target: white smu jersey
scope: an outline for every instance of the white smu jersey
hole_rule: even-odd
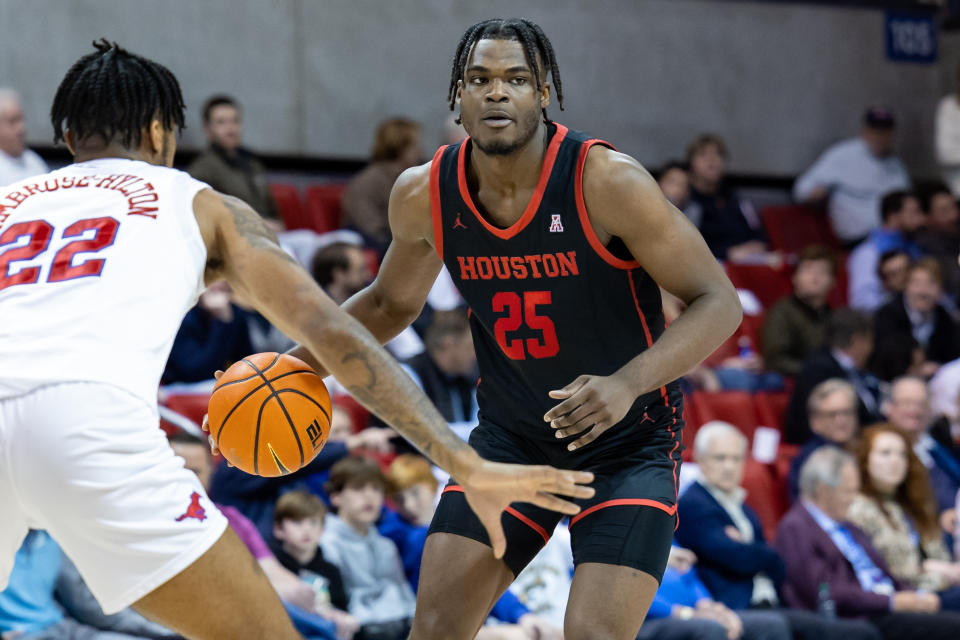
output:
[[[73,165],[0,188],[0,399],[25,393],[43,385],[75,381],[101,382],[118,386],[155,406],[160,378],[182,319],[203,290],[206,249],[193,213],[193,197],[207,186],[183,172],[138,161],[107,157]]]

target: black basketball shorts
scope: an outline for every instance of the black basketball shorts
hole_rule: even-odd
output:
[[[628,452],[616,452],[616,464],[604,464],[585,469],[595,472],[595,495],[587,500],[575,500],[582,510],[570,520],[571,542],[575,566],[586,562],[627,566],[647,573],[661,581],[676,526],[677,481],[680,470],[680,435],[677,429],[664,437],[652,438],[650,445]],[[504,561],[516,576],[546,543],[563,515],[525,503],[513,503],[503,515],[502,522],[507,541]],[[481,419],[480,425],[472,432],[469,442],[483,458],[498,462],[538,465],[549,464],[563,468],[583,468],[551,456],[540,447],[518,435]],[[443,532],[467,537],[489,545],[489,539],[484,528],[467,503],[462,488],[452,479],[444,490],[428,534]],[[584,452],[595,443],[584,446]]]

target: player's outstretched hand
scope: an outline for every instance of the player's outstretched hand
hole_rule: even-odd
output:
[[[549,397],[562,401],[545,414],[544,418],[555,430],[556,438],[565,438],[576,435],[582,435],[567,446],[568,450],[573,451],[593,441],[612,426],[622,420],[636,399],[636,395],[629,385],[616,375],[604,376],[582,375],[560,390],[549,391]]]
[[[501,558],[505,552],[506,540],[502,527],[501,515],[512,502],[524,502],[569,515],[576,515],[581,510],[576,504],[557,496],[585,499],[594,496],[594,489],[586,485],[594,480],[591,472],[561,470],[546,466],[529,466],[499,463],[483,460],[463,479],[458,478],[471,507],[483,524],[489,536],[495,557]]]

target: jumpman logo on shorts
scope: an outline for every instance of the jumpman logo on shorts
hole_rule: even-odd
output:
[[[452,228],[455,229],[460,228],[467,229],[466,225],[461,221],[461,216],[460,212],[458,212],[456,218],[455,223]]]
[[[200,496],[196,491],[191,494],[191,502],[184,514],[176,518],[177,523],[188,518],[193,518],[203,522],[206,518],[205,509],[199,504]]]

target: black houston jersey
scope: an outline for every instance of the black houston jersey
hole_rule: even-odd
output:
[[[616,238],[605,248],[590,226],[580,183],[587,151],[595,143],[610,145],[555,123],[548,125],[550,139],[537,188],[521,218],[508,228],[498,228],[479,214],[466,185],[465,162],[471,142],[467,140],[438,150],[432,162],[430,180],[435,246],[468,305],[480,376],[478,402],[482,417],[535,440],[557,443],[552,429],[542,416],[559,401],[549,398],[548,391],[564,387],[581,374],[610,375],[650,345],[665,330],[659,288]],[[675,432],[680,426],[681,400],[675,382],[638,398],[621,425],[607,431],[598,442],[614,443],[657,429]]]

